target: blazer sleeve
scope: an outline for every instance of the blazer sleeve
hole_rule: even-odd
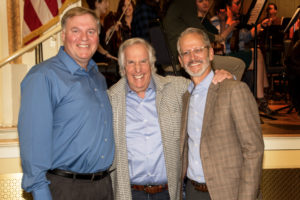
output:
[[[215,55],[212,63],[213,69],[223,69],[229,72],[235,76],[236,80],[238,80],[240,81],[242,77],[246,67],[245,63],[241,60],[241,59],[229,56],[221,56]]]
[[[257,199],[258,196],[262,170],[262,162],[263,158],[264,146],[260,123],[260,120],[257,105],[255,100],[247,85],[245,83],[241,83],[236,86],[233,90],[231,95],[232,107],[232,113],[236,128],[236,133],[242,150],[243,160],[240,182],[239,187],[239,195],[237,199]]]

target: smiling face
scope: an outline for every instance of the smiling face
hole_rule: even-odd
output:
[[[98,30],[97,21],[89,14],[83,14],[85,15],[70,17],[72,18],[67,19],[65,27],[62,32],[62,40],[64,44],[64,49],[68,55],[69,55],[82,67],[86,69],[88,63],[91,58],[97,49],[98,45]]]
[[[146,90],[148,87],[150,83],[151,79],[151,68],[149,60],[149,55],[147,49],[145,45],[140,43],[138,43],[127,47],[124,51],[125,59],[125,74],[127,78],[129,87],[138,94],[139,97],[144,98]]]
[[[196,77],[204,77],[210,72],[211,66],[210,68],[210,63],[213,59],[213,50],[206,45],[204,44],[202,36],[196,33],[189,33],[180,38],[179,44],[180,46],[180,52],[181,50],[179,57],[178,57],[181,65],[191,77],[192,79]]]
[[[125,0],[125,3],[123,7],[122,8],[123,12],[126,8],[127,6],[127,9],[125,13],[126,16],[132,16],[133,14],[133,7],[131,1],[132,0]]]

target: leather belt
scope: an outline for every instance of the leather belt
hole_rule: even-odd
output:
[[[149,194],[154,194],[159,193],[163,191],[168,189],[168,184],[165,184],[161,185],[131,185],[131,189],[132,188],[139,191],[143,191]]]
[[[104,178],[108,175],[109,175],[111,171],[107,171],[109,170],[93,173],[76,173],[74,172],[57,169],[52,169],[54,170],[48,170],[48,173],[60,176],[67,178],[75,179],[88,180],[95,181],[100,180]]]
[[[194,189],[202,192],[208,192],[208,188],[206,184],[204,183],[199,183],[195,181],[191,180],[190,180],[192,184],[194,187]]]

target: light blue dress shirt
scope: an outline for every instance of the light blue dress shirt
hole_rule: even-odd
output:
[[[97,64],[91,60],[88,64],[87,71],[79,66],[61,47],[58,54],[54,57],[32,68],[21,83],[21,105],[18,126],[23,174],[22,187],[27,191],[32,193],[35,199],[51,200],[51,196],[48,186],[49,182],[45,175],[47,170],[57,168],[82,173],[89,173],[106,170],[111,166],[114,155],[114,146],[112,122],[112,110],[106,90],[107,88],[105,80],[102,74],[98,72]]]
[[[163,184],[167,183],[167,178],[162,140],[156,105],[156,95],[155,86],[152,79],[146,91],[145,97],[141,98],[127,86],[126,109],[126,133],[129,169],[131,184],[144,185],[150,184],[153,185]]]
[[[196,181],[200,183],[205,183],[204,173],[203,172],[202,163],[200,157],[200,150],[201,136],[205,107],[208,89],[210,85],[214,75],[212,70],[205,78],[205,79],[198,84],[199,85],[194,86],[193,82],[190,83],[188,90],[191,94],[189,106],[188,117],[188,122],[187,129],[189,138],[188,139],[188,162],[187,177],[192,180]]]

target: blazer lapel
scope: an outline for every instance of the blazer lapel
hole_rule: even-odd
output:
[[[182,102],[183,100],[183,105],[181,121],[181,129],[180,134],[181,132],[180,139],[180,154],[183,155],[183,153],[186,141],[187,141],[187,124],[189,105],[191,95],[188,91],[183,95]]]
[[[212,113],[215,106],[215,104],[217,96],[217,91],[219,87],[219,84],[214,85],[216,84],[211,83],[209,88],[208,91],[205,108],[203,120],[202,131],[201,137],[205,137],[205,135],[207,132],[206,130],[211,119],[213,115],[210,113]],[[201,141],[203,141],[202,139]]]
[[[122,166],[122,168],[116,170],[120,171],[120,176],[122,176],[122,180],[127,183],[126,186],[121,186],[123,187],[127,187],[126,191],[130,191],[130,180],[129,176],[128,157],[127,149],[126,130],[126,86],[127,86],[126,82],[126,78],[122,78],[117,84],[113,86],[114,90],[109,92],[111,92],[111,102],[113,106],[113,115],[114,123],[117,128],[118,129],[114,129],[114,135],[116,146],[120,148],[118,148],[118,153],[114,156],[118,157],[116,159],[118,163],[118,166]]]

